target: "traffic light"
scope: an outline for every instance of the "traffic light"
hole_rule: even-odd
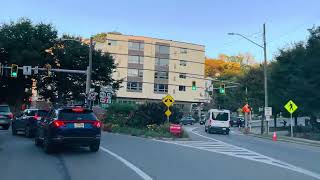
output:
[[[14,64],[12,64],[11,67],[11,71],[10,76],[16,78],[17,78],[18,74],[18,65]]]
[[[50,77],[51,75],[51,65],[50,64],[46,64],[45,67],[47,71],[47,76]]]
[[[196,85],[196,81],[192,81],[192,90],[196,90],[197,89]]]
[[[219,90],[220,95],[221,94],[225,94],[225,84],[221,84]]]

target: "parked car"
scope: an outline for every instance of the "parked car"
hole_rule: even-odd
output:
[[[230,131],[230,111],[228,110],[210,109],[206,117],[205,128],[205,132],[210,133],[208,134],[215,133],[224,133],[228,135]]]
[[[35,137],[35,145],[38,146],[43,145],[43,148],[46,153],[50,153],[54,151],[56,147],[65,146],[84,146],[89,147],[92,152],[98,151],[100,146],[101,128],[101,123],[94,114],[92,110],[87,108],[79,107],[63,107],[65,108],[53,109],[51,110],[46,118],[39,121],[39,125]]]
[[[180,121],[180,124],[187,125],[188,124],[193,125],[195,123],[195,119],[194,118],[190,116],[185,116],[187,117],[183,117]]]
[[[244,127],[245,123],[245,122],[244,118],[240,117],[231,117],[230,120],[230,126],[233,127],[240,127],[238,126],[243,127]]]
[[[18,131],[23,131],[26,137],[33,137],[36,129],[37,127],[37,122],[46,116],[47,116],[48,112],[47,110],[35,109],[27,109],[23,111],[23,113],[14,119],[13,118],[12,125],[12,134],[15,135],[16,135]]]
[[[12,114],[8,105],[2,104],[4,105],[0,105],[0,125],[3,129],[8,130],[10,126],[11,122],[13,118],[13,114]]]

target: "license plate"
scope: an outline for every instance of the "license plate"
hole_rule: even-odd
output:
[[[226,128],[222,128],[222,130],[226,130]]]
[[[77,128],[84,128],[84,123],[74,123],[74,127]]]

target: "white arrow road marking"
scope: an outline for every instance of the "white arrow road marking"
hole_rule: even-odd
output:
[[[226,143],[219,140],[202,135],[195,131],[192,131],[196,129],[191,127],[189,132],[204,138],[211,140],[209,141],[170,141],[156,140],[163,142],[171,144],[193,148],[207,151],[226,155],[258,162],[271,165],[274,166],[283,168],[304,174],[315,178],[320,179],[320,174],[292,165],[287,163],[261,154],[242,147],[235,146],[231,144]]]
[[[153,180],[152,178],[140,169],[131,163],[120,156],[107,149],[103,147],[100,147],[101,150],[111,155],[120,161],[124,164],[131,169],[143,179],[146,180]]]

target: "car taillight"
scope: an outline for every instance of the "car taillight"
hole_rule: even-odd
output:
[[[55,126],[53,127],[57,127],[57,128],[65,126],[65,123],[64,122],[59,120],[56,120],[51,123]]]
[[[34,117],[35,120],[40,120],[41,117],[36,114]]]
[[[14,119],[12,118],[14,117],[12,113],[9,113],[8,116],[10,119]]]
[[[95,121],[93,124],[94,127],[99,128],[101,127],[101,122],[99,121]]]

